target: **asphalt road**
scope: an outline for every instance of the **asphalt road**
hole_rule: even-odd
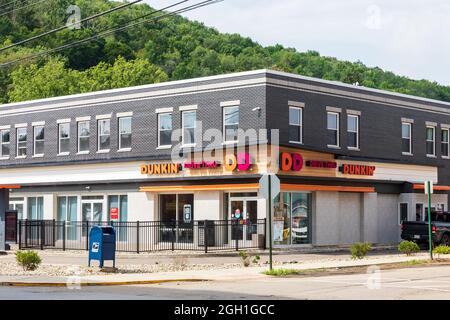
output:
[[[84,287],[79,290],[70,290],[65,288],[17,287],[0,287],[0,300],[17,299],[87,299],[91,300],[102,299],[124,300],[129,299],[199,299],[203,300],[226,299],[237,299],[241,300],[250,299],[416,299],[420,300],[431,299],[450,299],[450,266],[437,266],[433,267],[412,268],[381,271],[376,270],[371,273],[312,277],[264,278],[233,281],[217,281],[197,283],[171,283],[151,285],[104,287]]]

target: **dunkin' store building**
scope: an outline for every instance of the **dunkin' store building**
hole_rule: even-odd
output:
[[[273,202],[273,242],[278,247],[303,246],[344,245],[359,241],[386,244],[399,242],[402,220],[424,220],[427,204],[423,189],[423,181],[433,180],[432,208],[447,210],[450,185],[450,160],[449,149],[450,107],[447,103],[267,70],[239,73],[3,105],[0,109],[0,186],[16,186],[9,191],[9,208],[19,211],[19,218],[67,221],[176,221],[182,223],[204,220],[230,221],[239,217],[253,222],[267,217],[266,199],[261,195],[258,180],[267,172],[276,173],[281,182],[281,192]],[[240,140],[239,131],[257,133]]]

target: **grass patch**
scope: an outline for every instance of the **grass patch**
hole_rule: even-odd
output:
[[[413,260],[401,262],[399,263],[403,266],[409,266],[422,265],[427,263],[430,261],[424,260],[417,260],[415,259]]]
[[[263,274],[271,276],[279,276],[284,277],[282,276],[296,275],[309,273],[322,272],[326,271],[327,270],[323,268],[319,269],[287,269],[279,268],[281,269],[276,269],[268,270],[264,271]]]

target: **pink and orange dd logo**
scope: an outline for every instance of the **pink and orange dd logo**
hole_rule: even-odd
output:
[[[229,154],[225,156],[225,161],[224,166],[226,171],[233,171],[237,169],[239,171],[248,171],[251,165],[250,159],[250,155],[247,153],[239,153],[241,154],[237,154],[237,156],[233,154]]]
[[[283,152],[280,156],[280,169],[283,171],[300,171],[303,167],[304,162],[302,157],[301,154],[296,153],[292,153]]]

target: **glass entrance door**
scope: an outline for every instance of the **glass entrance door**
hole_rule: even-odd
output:
[[[250,200],[244,199],[230,198],[230,202],[229,209],[230,207],[229,217],[231,217],[232,226],[231,237],[232,240],[252,240],[252,234],[257,233],[257,200]]]
[[[82,205],[82,221],[100,222],[102,221],[103,211],[103,202],[83,202]]]

